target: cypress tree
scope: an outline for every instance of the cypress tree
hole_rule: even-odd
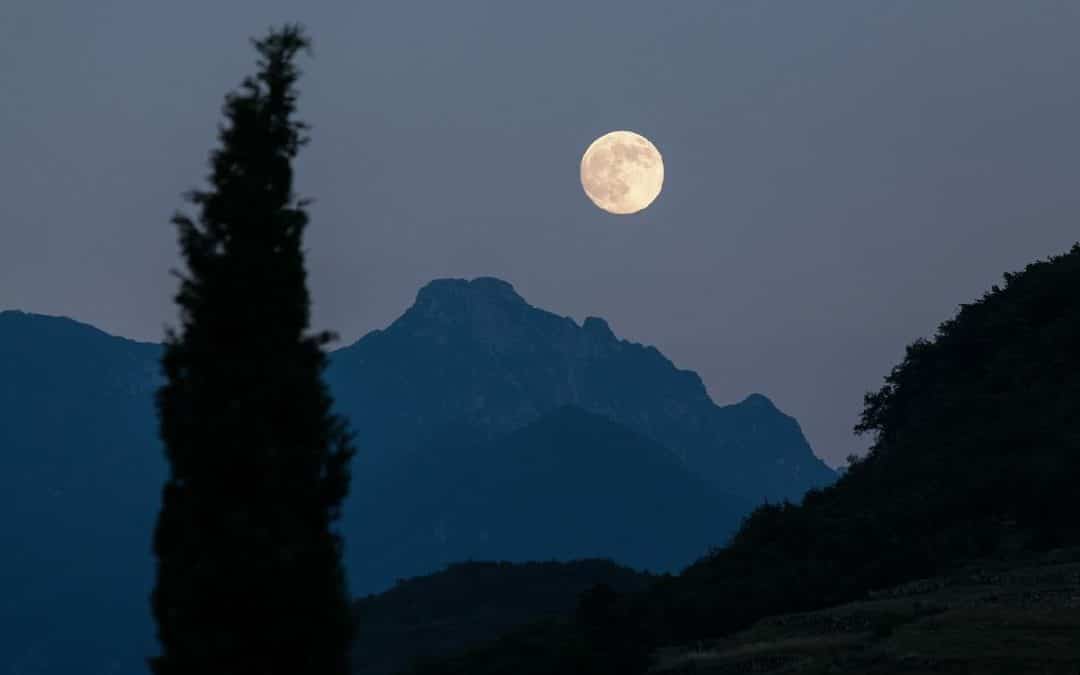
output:
[[[309,334],[309,297],[301,243],[307,220],[304,201],[294,196],[292,161],[305,140],[306,125],[294,119],[298,72],[293,59],[310,45],[300,26],[289,25],[253,42],[259,56],[257,73],[226,97],[218,147],[211,155],[210,190],[188,192],[187,199],[199,208],[197,221],[178,213],[173,219],[187,266],[176,297],[181,317],[180,331],[169,329],[162,363],[166,382],[156,394],[160,428],[170,467],[153,541],[158,578],[151,599],[161,650],[149,663],[156,675],[346,674],[352,629],[336,522],[349,483],[348,466],[354,450],[343,420],[331,413],[331,399],[322,379],[330,333]]]

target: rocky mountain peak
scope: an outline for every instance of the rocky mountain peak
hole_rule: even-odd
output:
[[[511,284],[493,277],[480,277],[471,280],[445,278],[431,281],[418,291],[415,302],[390,329],[399,328],[416,335],[423,334],[445,337],[450,334],[466,334],[485,342],[503,342],[502,337],[533,308],[516,292]]]
[[[598,317],[590,316],[585,319],[582,328],[589,334],[595,335],[602,338],[615,340],[616,337],[609,325],[604,319]]]
[[[478,277],[471,280],[456,278],[448,278],[436,279],[426,284],[418,291],[414,307],[423,309],[448,303],[491,304],[523,305],[527,304],[510,283],[494,277]]]
[[[773,402],[765,395],[758,393],[752,393],[742,400],[738,405],[751,409],[760,410],[770,412],[778,412],[778,410]]]
[[[716,406],[696,373],[681,369],[655,348],[619,338],[605,320],[591,315],[581,323],[529,304],[506,281],[485,277],[474,279],[438,279],[421,288],[415,304],[386,330],[372,334],[337,352],[328,379],[340,408],[348,413],[374,453],[415,446],[423,429],[437,429],[450,424],[467,424],[489,435],[512,432],[567,404],[608,418],[662,444],[696,474],[720,489],[755,500],[800,497],[808,487],[829,483],[835,476],[812,452],[795,420],[779,411],[764,395],[754,393],[736,405]]]

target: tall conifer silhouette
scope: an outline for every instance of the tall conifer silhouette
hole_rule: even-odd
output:
[[[342,420],[331,413],[331,400],[322,378],[328,333],[309,335],[309,297],[301,243],[308,217],[293,191],[292,160],[305,141],[305,124],[294,120],[297,77],[293,59],[310,45],[301,28],[290,24],[253,42],[259,56],[258,73],[226,98],[218,148],[211,155],[210,191],[192,191],[187,197],[200,211],[197,221],[180,214],[174,217],[187,267],[176,299],[181,311],[181,329],[169,330],[163,364],[167,381],[157,394],[160,429],[171,468],[153,541],[158,579],[151,599],[162,653],[150,661],[156,675],[346,674],[351,625],[339,537],[334,528],[348,486],[351,439]]]

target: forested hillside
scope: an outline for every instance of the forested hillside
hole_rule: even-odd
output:
[[[579,594],[598,584],[604,584],[617,592],[634,592],[646,589],[656,578],[604,560],[593,559],[567,562],[474,562],[456,563],[435,574],[401,581],[388,591],[357,600],[354,607],[359,630],[354,646],[354,672],[358,675],[388,675],[406,667],[413,662],[449,655],[471,644],[488,640],[533,621],[560,617],[574,611]]]

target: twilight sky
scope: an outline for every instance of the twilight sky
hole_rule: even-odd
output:
[[[336,329],[346,343],[395,319],[430,278],[492,275],[507,279],[532,304],[577,319],[603,315],[622,338],[655,345],[681,367],[697,370],[721,405],[759,390],[798,419],[816,452],[833,465],[868,442],[851,436],[865,390],[876,388],[908,344],[1027,261],[1065,251],[1080,235],[1080,3],[1072,0],[789,0],[390,1],[354,3],[259,1],[5,0],[0,18],[0,308],[66,315],[127,337],[158,341],[174,316],[170,268],[180,264],[174,229],[167,223],[186,189],[202,185],[224,94],[255,68],[248,39],[283,21],[302,21],[314,40],[314,57],[302,59],[300,116],[314,126],[298,164],[298,193],[315,198],[307,244],[316,329]],[[648,210],[628,217],[605,214],[588,202],[577,181],[580,155],[595,136],[626,128],[649,136],[665,156],[665,191]]]

